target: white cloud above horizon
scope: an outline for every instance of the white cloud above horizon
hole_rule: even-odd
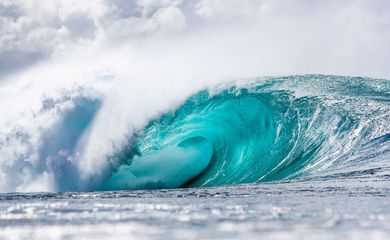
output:
[[[387,66],[390,59],[390,3],[385,0],[310,1],[304,0],[194,0],[187,1],[179,0],[86,0],[82,1],[70,0],[0,0],[0,77],[7,73],[22,71],[35,63],[60,56],[74,48],[92,46],[97,49],[106,49],[131,44],[142,44],[159,45],[166,40],[175,44],[176,39],[190,38],[202,38],[206,49],[215,49],[214,43],[220,41],[219,51],[214,51],[214,54],[229,54],[237,59],[248,55],[248,61],[257,63],[260,71],[252,70],[253,74],[267,75],[272,74],[317,73],[355,75],[390,78],[390,71]],[[187,49],[197,49],[197,42],[188,42]],[[250,68],[241,63],[244,72]]]

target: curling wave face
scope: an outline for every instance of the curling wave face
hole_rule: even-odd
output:
[[[31,179],[40,178],[53,184],[56,191],[78,191],[101,190],[169,188],[214,186],[272,181],[284,179],[309,178],[336,178],[351,175],[364,176],[368,174],[389,175],[390,171],[390,103],[390,82],[386,80],[317,75],[263,78],[243,81],[217,86],[197,93],[175,108],[152,120],[143,128],[130,134],[119,149],[104,157],[109,166],[103,169],[96,168],[97,173],[92,183],[85,183],[84,171],[79,154],[89,143],[84,136],[92,136],[94,122],[104,101],[99,95],[61,98],[55,101],[42,102],[43,108],[33,116],[55,114],[61,119],[37,139],[42,143],[36,151],[27,144],[32,135],[31,131],[14,127],[0,139],[2,156],[13,152],[17,143],[27,150],[21,154],[8,154],[11,159],[1,160],[0,178],[4,180],[0,185],[0,191],[18,190],[18,186]],[[44,131],[38,128],[35,132]],[[20,175],[21,170],[26,176]]]
[[[133,138],[132,143],[124,147],[125,154],[122,158],[121,165],[104,184],[102,189],[137,189],[210,186],[261,182],[295,178],[312,175],[331,174],[346,171],[362,171],[378,164],[386,167],[390,149],[390,127],[385,123],[390,121],[389,113],[390,91],[389,81],[358,78],[351,78],[309,75],[256,80],[209,91],[203,91],[191,97],[177,109],[153,120]]]

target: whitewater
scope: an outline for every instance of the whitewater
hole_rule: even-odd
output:
[[[352,239],[389,239],[390,232],[390,72],[388,67],[390,52],[390,19],[387,1],[348,0],[343,3],[336,1],[321,2],[265,0],[128,1],[106,0],[90,1],[60,0],[0,1],[0,239]]]

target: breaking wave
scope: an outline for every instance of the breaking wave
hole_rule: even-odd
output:
[[[390,81],[364,78],[315,75],[261,78],[215,86],[199,92],[172,109],[152,119],[144,126],[129,134],[119,148],[104,157],[108,164],[104,169],[96,169],[97,174],[91,178],[83,178],[83,169],[77,161],[82,161],[79,156],[85,146],[85,136],[94,130],[91,126],[104,101],[100,95],[64,98],[58,102],[70,102],[72,106],[59,110],[55,102],[45,101],[43,113],[56,108],[55,114],[61,115],[53,127],[40,135],[41,147],[30,151],[35,153],[35,160],[28,161],[28,155],[14,155],[18,160],[1,162],[2,191],[16,189],[26,178],[20,177],[25,169],[30,169],[29,174],[33,177],[42,177],[50,173],[47,181],[53,182],[55,190],[64,191],[172,188],[214,186],[247,183],[253,183],[301,178],[359,175],[380,174],[389,170],[390,145]],[[4,134],[0,142],[4,151],[17,142],[23,142],[29,133],[20,129]],[[11,181],[16,175],[24,180]]]

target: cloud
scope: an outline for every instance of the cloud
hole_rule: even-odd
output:
[[[181,1],[164,0],[156,1],[146,0],[130,1],[116,0],[112,1],[94,0],[79,1],[73,0],[55,0],[51,1],[39,0],[0,0],[0,74],[15,71],[23,68],[59,52],[66,51],[71,47],[90,42],[99,41],[102,37],[108,41],[126,40],[135,36],[158,31],[179,31],[186,26],[186,16],[180,9]]]
[[[199,16],[203,18],[220,18],[224,19],[228,18],[247,17],[259,14],[262,6],[263,5],[261,0],[243,0],[238,3],[236,0],[201,0],[196,3],[195,8],[195,13]]]
[[[169,31],[174,32],[179,31],[185,28],[186,24],[186,18],[183,12],[178,7],[174,6],[168,6],[166,7],[161,7],[148,18],[131,16],[132,17],[123,18],[112,20],[105,24],[108,26],[105,30],[106,36],[109,40],[114,41],[123,40],[127,40],[137,36],[152,33],[158,31]]]
[[[33,63],[43,58],[50,56],[54,51],[58,51],[63,49],[70,45],[89,40],[93,40],[96,36],[98,22],[105,10],[105,6],[102,2],[98,4],[99,1],[69,1],[57,0],[51,1],[33,0],[29,1],[19,0],[12,1],[4,0],[0,0],[0,64],[2,72],[13,71]]]
[[[306,71],[329,72],[327,68],[337,73],[341,72],[330,58],[342,58],[345,74],[353,73],[352,68],[360,69],[364,66],[365,71],[354,71],[358,74],[371,75],[386,77],[390,75],[384,65],[388,58],[390,47],[385,43],[389,40],[390,16],[387,10],[390,6],[390,2],[383,0],[349,0],[341,2],[334,0],[327,1],[287,0],[200,0],[192,1],[170,0],[139,0],[135,1],[117,0],[55,0],[51,1],[39,0],[0,0],[0,75],[8,72],[17,71],[40,61],[65,52],[76,46],[105,44],[104,49],[108,45],[116,46],[131,43],[147,42],[150,36],[163,33],[169,38],[182,35],[182,37],[197,33],[204,34],[211,30],[210,36],[231,34],[230,38],[237,38],[234,32],[256,39],[260,39],[263,44],[268,44],[275,54],[293,58],[296,64],[307,64]],[[311,67],[314,58],[329,67]],[[259,54],[263,47],[252,45],[253,53]],[[296,72],[302,72],[306,67],[300,66],[290,67]],[[285,45],[279,41],[284,37]],[[281,48],[285,53],[277,52]],[[244,46],[233,46],[239,48]],[[374,67],[373,61],[377,63]]]

